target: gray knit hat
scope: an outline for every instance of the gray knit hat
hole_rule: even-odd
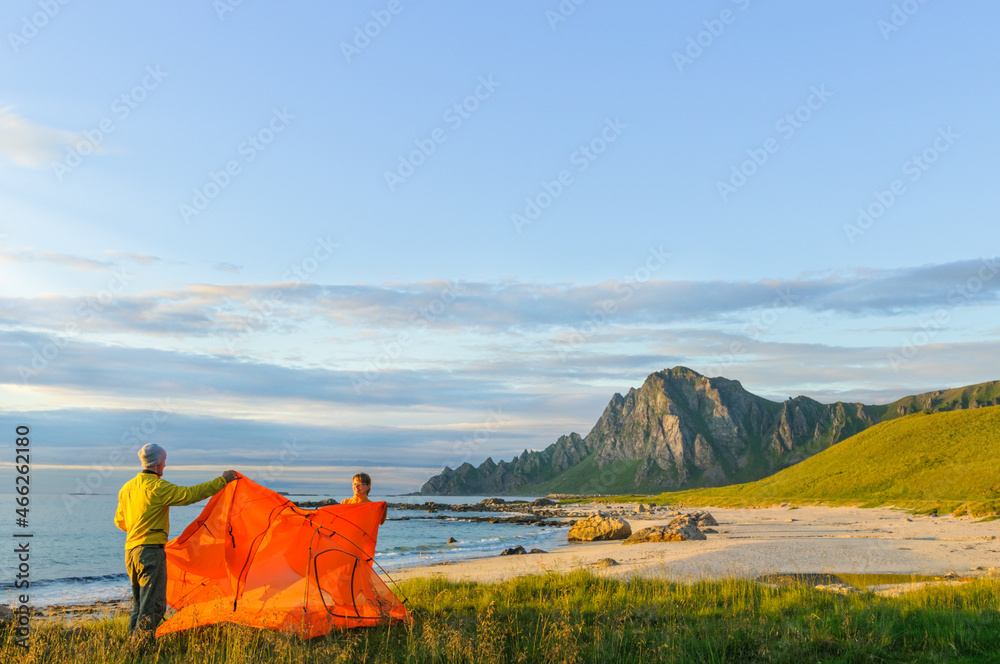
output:
[[[167,455],[165,449],[154,443],[149,443],[142,447],[138,452],[139,457],[143,468],[153,468],[161,462],[165,460]]]

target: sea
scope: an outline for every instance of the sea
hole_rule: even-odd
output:
[[[0,535],[8,544],[0,548],[0,603],[12,604],[24,590],[15,588],[22,563],[14,549],[29,541],[28,575],[30,606],[75,605],[129,598],[130,594],[124,559],[125,534],[113,525],[118,490],[136,471],[105,472],[93,490],[78,481],[94,474],[78,469],[47,469],[32,472],[28,512],[18,513],[12,472],[7,467],[0,493]],[[519,546],[549,550],[565,546],[568,528],[527,525],[462,521],[469,516],[503,517],[507,513],[438,511],[432,514],[413,509],[391,509],[378,534],[375,561],[391,579],[394,569],[497,556],[506,548]],[[348,498],[349,494],[329,494],[331,484],[290,479],[268,486],[295,502]],[[477,503],[488,496],[425,496],[372,494],[372,499],[398,503],[421,504],[429,501],[452,505]],[[170,508],[170,536],[176,537],[201,514],[208,500],[193,505]],[[168,468],[164,478],[177,484],[190,485],[211,480],[217,473],[202,471],[173,471]],[[450,537],[458,542],[446,543]]]

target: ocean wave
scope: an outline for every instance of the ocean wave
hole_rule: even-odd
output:
[[[118,574],[114,574],[91,576],[74,576],[51,579],[39,580],[31,580],[29,589],[43,589],[55,586],[78,585],[87,585],[117,583],[128,583],[128,578],[127,574],[122,573]],[[4,592],[10,590],[21,590],[15,588],[14,583],[0,582],[0,592]]]

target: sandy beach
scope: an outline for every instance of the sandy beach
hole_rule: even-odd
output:
[[[590,569],[601,575],[623,578],[639,575],[686,581],[727,577],[755,577],[768,573],[891,574],[978,576],[997,574],[1000,567],[1000,521],[975,523],[976,519],[945,516],[919,516],[888,508],[865,509],[846,507],[774,507],[757,509],[704,508],[720,523],[707,540],[626,545],[616,542],[577,543],[542,554],[504,556],[390,571],[390,577],[400,581],[416,577],[440,576],[450,580],[496,582],[522,575]],[[584,505],[571,508],[575,512],[598,512],[628,520],[633,532],[649,526],[667,525],[672,517],[665,508],[650,514],[634,514],[635,505],[609,506]],[[594,565],[607,557],[619,564],[602,568]]]

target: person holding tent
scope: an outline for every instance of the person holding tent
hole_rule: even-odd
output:
[[[370,493],[372,481],[370,476],[366,473],[361,472],[353,476],[352,480],[353,496],[343,500],[341,504],[352,504],[372,502],[368,495]],[[384,510],[380,524],[385,524],[386,514]]]
[[[288,498],[241,475],[207,503],[200,516],[165,547],[168,570],[167,599],[176,612],[156,629],[157,637],[224,622],[291,633],[307,639],[329,634],[332,630],[374,626],[412,620],[407,610],[376,570],[375,551],[380,523],[385,514],[385,503],[370,501],[344,505],[332,504],[306,510],[295,505]]]
[[[166,610],[167,564],[164,546],[169,538],[169,507],[188,505],[205,499],[217,493],[237,477],[235,470],[227,470],[211,481],[192,486],[179,486],[162,479],[167,457],[166,451],[154,442],[142,447],[138,453],[143,469],[137,476],[127,482],[119,491],[115,525],[127,534],[125,545],[125,562],[132,590],[132,606],[128,630],[131,635],[141,635],[143,642],[151,641]]]

